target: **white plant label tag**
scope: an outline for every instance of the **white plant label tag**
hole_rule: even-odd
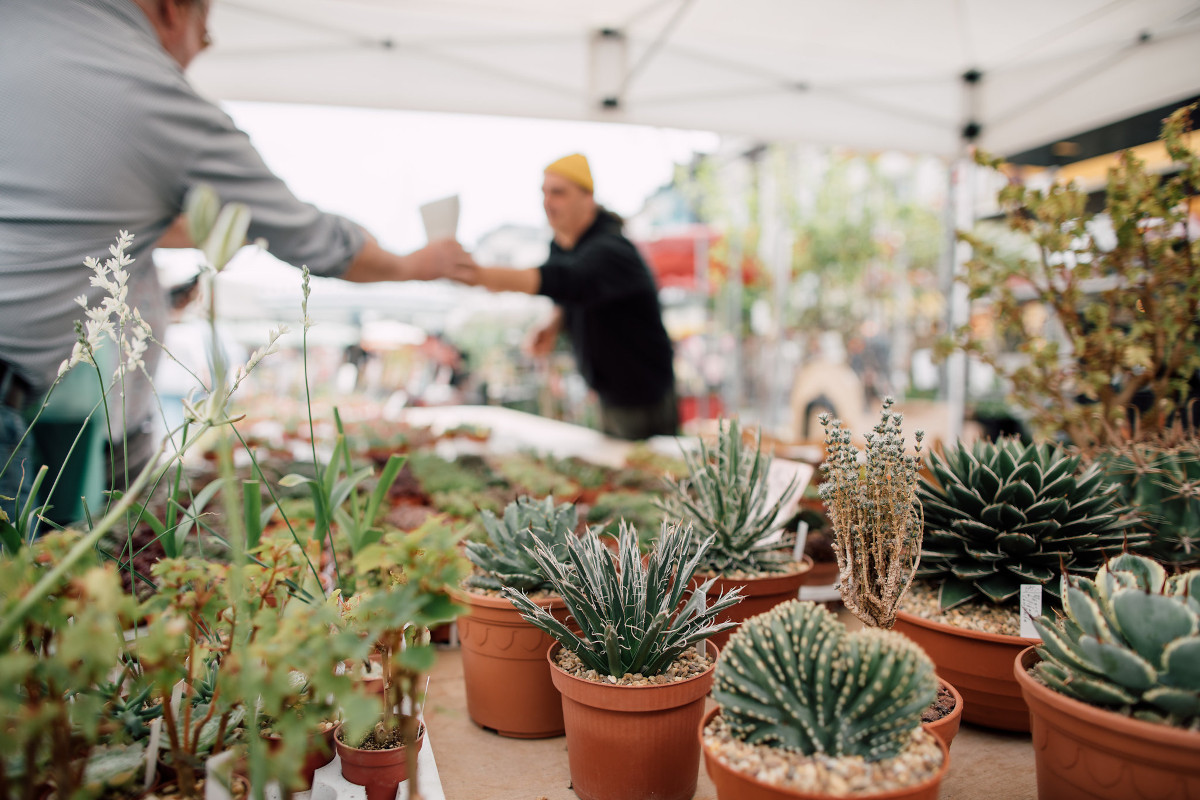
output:
[[[1025,638],[1041,639],[1040,635],[1032,622],[1042,616],[1042,587],[1037,584],[1025,584],[1020,587],[1020,637]]]
[[[799,522],[795,545],[793,552],[793,561],[800,561],[803,557],[809,526],[807,522],[803,520]]]

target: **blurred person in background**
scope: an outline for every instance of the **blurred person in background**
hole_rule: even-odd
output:
[[[655,281],[633,243],[624,236],[622,219],[596,202],[592,174],[585,156],[573,153],[552,163],[545,169],[542,188],[544,209],[554,236],[547,261],[538,268],[518,269],[482,266],[467,258],[451,274],[457,281],[493,290],[545,295],[556,303],[551,322],[534,333],[527,347],[534,356],[545,356],[552,352],[560,332],[567,335],[580,372],[599,399],[601,429],[608,435],[624,439],[642,439],[656,435],[675,435],[679,429],[672,346],[664,326]]]

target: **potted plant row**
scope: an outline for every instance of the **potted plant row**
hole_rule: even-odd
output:
[[[538,603],[512,588],[503,592],[527,619],[556,641],[545,653],[554,684],[561,694],[572,787],[581,800],[688,799],[696,791],[700,753],[694,734],[704,710],[719,652],[710,637],[735,625],[731,622],[718,622],[719,615],[741,599],[736,589],[708,601],[713,578],[695,586],[692,579],[711,542],[694,543],[691,529],[667,524],[645,558],[640,553],[637,530],[622,524],[616,553],[609,549],[592,530],[568,542],[563,558],[539,543],[532,553],[579,628],[571,628]]]

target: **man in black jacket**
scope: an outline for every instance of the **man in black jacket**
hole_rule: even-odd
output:
[[[622,234],[622,220],[595,202],[590,168],[584,156],[575,153],[552,163],[545,170],[543,186],[544,208],[554,235],[547,261],[539,268],[517,269],[482,267],[470,261],[461,265],[454,277],[462,282],[485,287],[492,291],[513,291],[545,295],[557,304],[552,323],[535,333],[530,347],[535,355],[549,354],[560,331],[567,333],[582,376],[599,397],[602,429],[609,435],[626,439],[641,439],[656,435],[675,435],[678,427],[672,345],[663,325],[655,281],[634,245]]]

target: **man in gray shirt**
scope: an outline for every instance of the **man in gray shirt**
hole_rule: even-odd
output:
[[[294,265],[306,264],[314,274],[361,282],[435,279],[443,276],[463,252],[456,242],[444,239],[405,256],[387,252],[357,224],[299,201],[267,168],[247,137],[220,108],[196,94],[183,71],[209,43],[207,31],[208,0],[3,0],[0,4],[0,469],[8,459],[25,426],[20,412],[46,392],[75,342],[74,321],[84,316],[75,298],[84,294],[93,306],[103,291],[89,285],[90,272],[81,264],[86,255],[103,259],[119,229],[134,233],[128,300],[160,335],[166,319],[165,301],[149,256],[155,244],[187,244],[171,237],[187,191],[198,183],[212,184],[223,202],[242,201],[251,210],[250,238],[264,238],[274,256]],[[34,466],[23,451],[0,477],[0,496],[11,496],[24,466],[26,487]],[[138,433],[154,407],[150,397],[129,397],[126,409],[129,432]]]

